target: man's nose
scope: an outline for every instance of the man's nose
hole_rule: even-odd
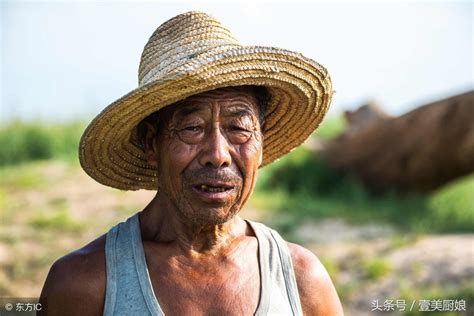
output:
[[[199,161],[202,166],[212,166],[216,168],[227,167],[231,165],[231,161],[230,148],[229,144],[227,140],[218,127],[213,127],[211,131],[206,135],[203,143],[204,147],[201,155]]]

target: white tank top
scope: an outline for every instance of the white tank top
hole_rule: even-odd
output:
[[[107,316],[118,315],[147,315],[160,316],[164,314],[155,296],[147,268],[141,236],[138,213],[111,228],[107,234],[105,247],[106,261],[106,295],[103,315]],[[261,281],[260,294],[258,306],[254,315],[258,316],[267,315],[303,315],[290,254],[286,243],[277,232],[260,223],[247,221],[254,231],[258,240],[260,277]]]

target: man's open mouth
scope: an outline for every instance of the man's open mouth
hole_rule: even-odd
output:
[[[205,192],[213,192],[211,193],[218,192],[225,192],[233,189],[234,188],[233,186],[225,185],[215,185],[202,184],[194,186],[198,191]]]

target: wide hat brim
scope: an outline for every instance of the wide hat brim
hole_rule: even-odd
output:
[[[300,54],[286,50],[270,47],[237,45],[218,52],[209,51],[202,56],[198,56],[164,76],[132,91],[107,107],[89,124],[80,141],[79,157],[82,168],[98,182],[108,186],[124,190],[136,190],[141,189],[156,190],[158,181],[155,169],[147,163],[146,156],[137,141],[136,126],[148,115],[176,102],[199,93],[224,87],[248,85],[259,85],[267,87],[270,94],[270,99],[265,116],[263,151],[263,161],[261,166],[265,166],[286,154],[304,142],[319,125],[328,109],[332,94],[331,80],[326,69],[316,62]]]

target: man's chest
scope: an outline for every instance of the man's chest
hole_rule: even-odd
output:
[[[258,260],[256,254],[236,261],[219,261],[197,265],[172,264],[172,262],[151,258],[146,260],[154,293],[160,306],[166,315],[253,315],[259,304],[260,292],[260,276]]]

